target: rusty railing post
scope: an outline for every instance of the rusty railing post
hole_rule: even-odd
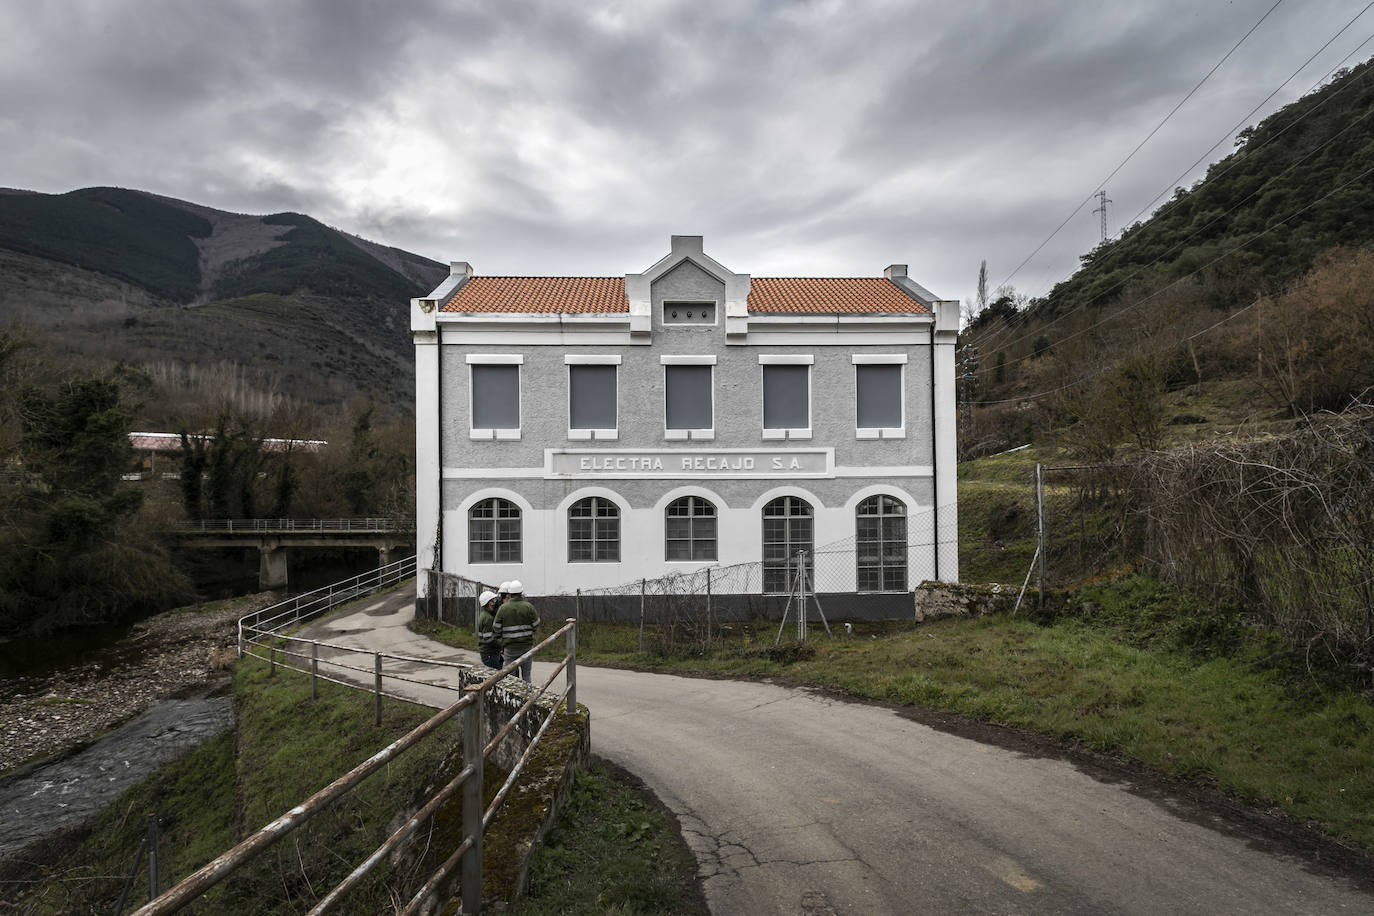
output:
[[[382,657],[380,653],[374,653],[374,676],[375,710],[374,724],[380,725],[382,718]]]
[[[483,782],[483,743],[482,739],[483,697],[479,688],[470,686],[468,692],[477,694],[465,711],[463,729],[464,768],[471,768],[471,772],[463,786],[462,818],[464,839],[471,843],[461,859],[461,886],[462,913],[477,916],[481,911],[482,896]]]
[[[159,890],[158,861],[158,819],[156,813],[149,813],[147,821],[149,883],[149,898],[150,902],[158,896]]]
[[[577,701],[576,696],[576,668],[577,622],[576,618],[570,618],[566,621],[570,626],[567,635],[567,648],[568,662],[566,670],[566,678],[568,687],[567,692],[566,709],[571,714],[576,714]]]

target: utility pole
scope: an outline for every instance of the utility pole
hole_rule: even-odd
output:
[[[1106,195],[1105,190],[1100,190],[1096,195],[1100,205],[1092,212],[1097,213],[1101,212],[1101,219],[1100,223],[1101,231],[1101,241],[1105,242],[1108,238],[1107,209],[1107,205],[1113,202]]]

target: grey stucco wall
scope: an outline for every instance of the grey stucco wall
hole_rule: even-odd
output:
[[[875,477],[795,480],[783,478],[759,479],[691,479],[675,480],[615,479],[530,479],[516,480],[468,479],[444,481],[443,505],[450,509],[460,506],[467,497],[495,486],[517,490],[527,499],[535,510],[552,510],[575,491],[597,486],[611,488],[634,509],[654,508],[664,493],[686,484],[710,491],[721,498],[722,508],[749,509],[765,493],[782,485],[796,487],[815,495],[818,509],[843,507],[856,490],[875,486],[905,491],[922,507],[931,506],[933,499],[933,486],[930,477],[918,478]]]
[[[929,345],[855,345],[836,337],[834,345],[757,346],[727,345],[723,321],[724,284],[687,260],[660,278],[653,286],[653,345],[615,345],[462,344],[459,331],[446,329],[443,336],[442,449],[446,467],[542,467],[544,448],[704,448],[786,447],[789,441],[762,438],[762,354],[812,354],[815,360],[811,368],[811,440],[790,440],[796,446],[834,446],[836,466],[930,466],[932,446],[930,352]],[[521,436],[519,440],[474,440],[470,438],[470,377],[465,360],[467,354],[521,353]],[[618,369],[618,438],[613,441],[574,440],[568,437],[568,370],[563,357],[570,353],[619,354],[623,360]],[[855,438],[855,371],[850,356],[863,353],[907,353],[903,376],[906,434],[904,439],[862,440]],[[711,440],[667,440],[664,433],[663,355],[716,355],[713,378],[715,437]],[[711,326],[663,326],[661,309],[664,300],[715,300],[717,321]]]

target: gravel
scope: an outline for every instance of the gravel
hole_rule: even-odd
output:
[[[0,777],[23,764],[54,757],[87,743],[147,709],[164,698],[206,692],[227,678],[227,668],[236,655],[237,621],[241,616],[279,601],[282,595],[268,591],[228,603],[216,602],[211,609],[182,608],[142,621],[97,660],[81,663],[34,682],[33,691],[23,690],[0,700]]]

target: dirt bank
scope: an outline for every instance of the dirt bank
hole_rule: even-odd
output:
[[[267,592],[243,598],[174,610],[138,623],[127,636],[95,658],[26,684],[0,702],[0,778],[25,764],[50,758],[81,746],[135,716],[163,698],[192,694],[225,677],[228,663],[236,655],[237,618],[281,599],[278,593]]]

